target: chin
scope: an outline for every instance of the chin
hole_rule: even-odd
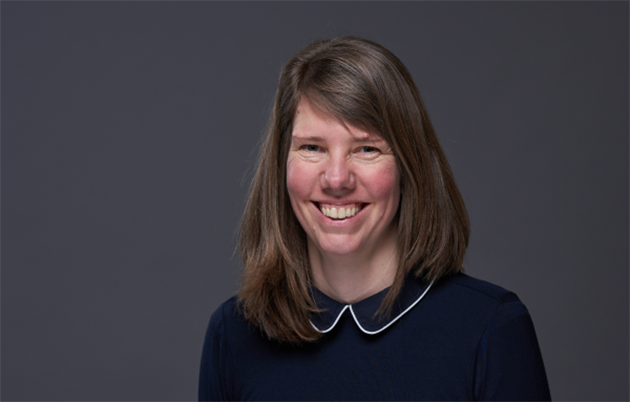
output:
[[[319,241],[313,242],[313,246],[321,253],[332,255],[340,256],[344,256],[351,255],[359,251],[361,244],[354,239],[348,239],[346,236],[338,238],[332,238],[322,239]]]

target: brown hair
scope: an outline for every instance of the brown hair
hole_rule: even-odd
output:
[[[240,234],[239,247],[244,266],[244,277],[239,296],[240,307],[246,318],[269,338],[284,342],[298,343],[312,341],[322,335],[309,323],[309,314],[319,311],[310,294],[311,274],[305,234],[292,209],[286,185],[286,166],[296,108],[302,96],[317,109],[343,122],[382,136],[393,148],[401,178],[401,201],[397,218],[398,251],[399,258],[397,276],[378,312],[388,311],[396,298],[406,277],[410,272],[429,280],[462,271],[469,233],[469,224],[466,209],[416,86],[411,76],[400,60],[385,48],[373,42],[355,37],[342,37],[313,42],[289,60],[281,72],[268,131],[263,145],[244,214]]]

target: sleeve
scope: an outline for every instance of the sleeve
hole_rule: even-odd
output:
[[[477,348],[475,395],[477,400],[530,401],[550,401],[551,397],[541,353],[531,318],[526,308],[519,300],[502,303],[489,322]]]
[[[199,401],[218,401],[231,400],[228,395],[227,390],[227,376],[229,372],[228,368],[229,350],[225,328],[223,309],[225,305],[222,305],[212,316],[206,332],[204,344],[202,352],[199,383],[198,397]]]

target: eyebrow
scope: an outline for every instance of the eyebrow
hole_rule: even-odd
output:
[[[321,137],[315,136],[309,136],[305,137],[298,135],[294,134],[293,133],[292,138],[304,141],[322,142],[325,140]]]
[[[381,137],[377,137],[369,136],[371,137],[363,138],[355,138],[355,141],[361,143],[375,143],[383,141],[386,141]]]

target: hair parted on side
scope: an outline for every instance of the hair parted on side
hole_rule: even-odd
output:
[[[407,275],[411,273],[429,280],[461,272],[469,235],[469,223],[466,209],[417,88],[410,74],[400,60],[385,48],[371,41],[354,37],[341,37],[313,42],[290,59],[281,71],[270,122],[251,187],[240,230],[239,248],[244,265],[244,275],[239,294],[239,304],[246,319],[271,339],[283,342],[298,343],[313,341],[321,336],[309,322],[309,314],[319,311],[311,295],[311,275],[306,236],[292,209],[286,185],[286,167],[294,120],[299,101],[303,96],[318,110],[343,122],[382,136],[392,146],[400,174],[402,195],[397,218],[398,269],[394,282],[378,312],[387,311],[396,299]]]

